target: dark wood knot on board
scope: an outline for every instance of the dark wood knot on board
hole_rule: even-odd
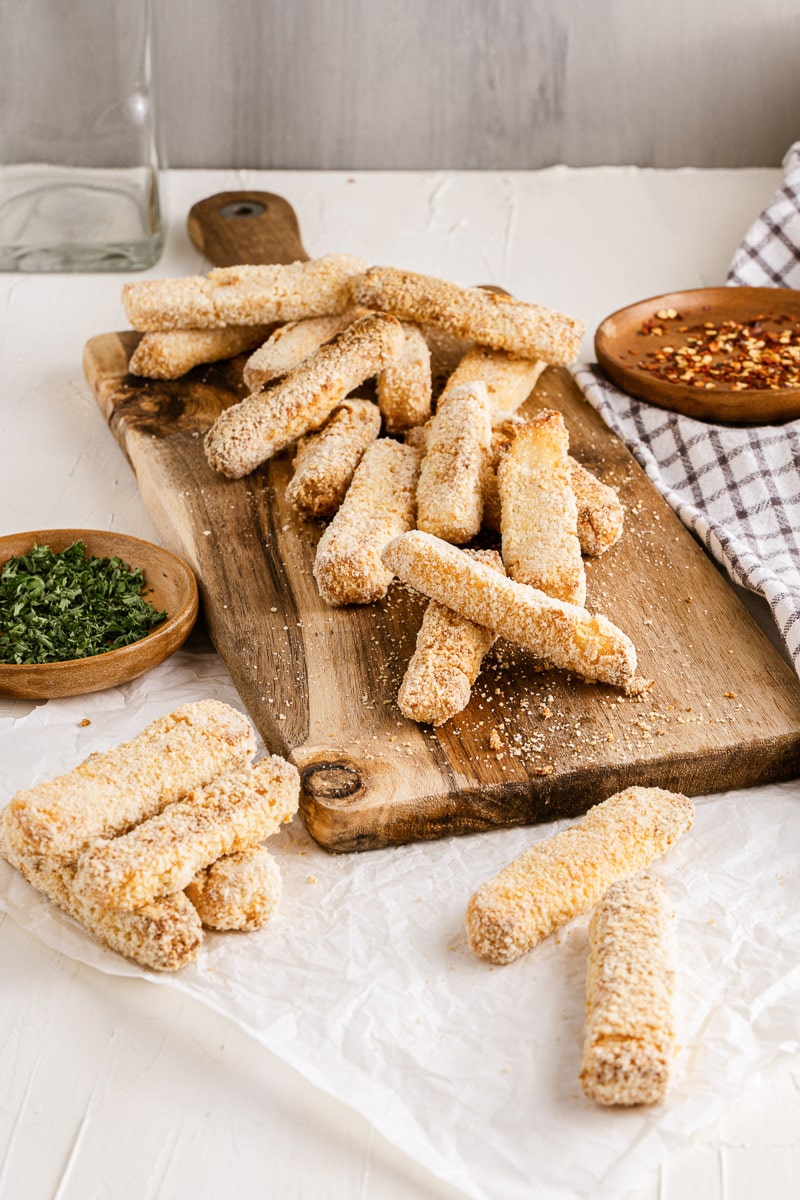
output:
[[[303,772],[302,779],[305,790],[316,798],[327,800],[341,800],[355,795],[362,788],[362,777],[356,769],[342,762],[322,762],[309,767]]]

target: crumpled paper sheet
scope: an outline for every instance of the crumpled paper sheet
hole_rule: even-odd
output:
[[[602,1110],[584,1098],[579,1087],[588,917],[580,918],[509,967],[493,967],[470,953],[464,931],[464,906],[477,885],[555,826],[517,828],[355,855],[330,856],[311,841],[298,818],[272,841],[285,882],[279,913],[265,930],[251,934],[209,934],[198,962],[174,975],[152,974],[106,950],[0,861],[0,906],[50,947],[110,974],[141,976],[183,990],[228,1017],[319,1087],[362,1112],[382,1134],[442,1178],[476,1199],[618,1197],[697,1131],[714,1121],[747,1080],[782,1051],[796,1050],[800,1031],[800,878],[797,865],[799,781],[699,799],[695,825],[651,871],[665,881],[674,904],[679,965],[678,1030],[681,1046],[673,1088],[665,1105],[649,1110]],[[93,696],[50,702],[17,719],[0,719],[0,800],[130,737],[155,717],[189,700],[210,696],[243,707],[220,660],[196,636],[185,650],[137,682]]]

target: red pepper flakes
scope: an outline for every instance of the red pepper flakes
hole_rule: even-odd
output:
[[[667,344],[646,353],[636,366],[662,380],[712,391],[719,387],[734,390],[778,390],[800,386],[800,323],[792,316],[759,314],[743,322],[730,319],[719,322],[707,321],[694,325],[676,324],[684,319],[675,309],[662,309],[643,322],[638,332],[642,336],[664,337],[669,333],[676,344]],[[674,339],[673,334],[686,334],[683,339]]]

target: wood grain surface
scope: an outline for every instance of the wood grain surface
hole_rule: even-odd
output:
[[[197,573],[208,630],[268,748],[296,761],[303,778],[302,814],[313,837],[330,850],[354,850],[577,814],[624,786],[646,783],[697,794],[792,777],[800,767],[800,686],[794,674],[753,622],[723,577],[657,493],[625,447],[606,428],[563,369],[546,369],[526,408],[554,407],[563,412],[574,456],[619,491],[626,510],[626,531],[617,546],[587,564],[589,608],[602,612],[631,636],[639,652],[640,673],[655,683],[643,699],[539,669],[529,657],[500,641],[490,653],[467,709],[436,731],[406,720],[395,699],[422,617],[424,598],[395,582],[384,602],[334,610],[320,600],[311,570],[322,524],[301,519],[284,499],[292,458],[286,453],[243,480],[230,481],[208,468],[202,436],[220,411],[246,394],[241,379],[245,356],[198,369],[169,384],[130,376],[127,367],[138,333],[99,334],[87,343],[83,367],[96,399],[135,473],[142,497],[166,546],[185,558]],[[213,199],[230,214],[232,228],[212,237],[196,228],[198,220],[208,228],[208,208],[195,205],[188,228],[207,253],[230,257],[232,237],[256,256],[257,224],[269,229],[271,253],[281,253],[281,226],[286,230],[285,252],[301,247],[289,206],[264,193],[248,193],[249,203],[263,201],[261,212],[237,211],[230,193]]]

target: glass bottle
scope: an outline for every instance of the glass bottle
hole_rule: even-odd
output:
[[[163,234],[159,203],[159,160],[151,70],[151,0],[0,0],[0,271],[129,271],[150,267],[161,254]]]

